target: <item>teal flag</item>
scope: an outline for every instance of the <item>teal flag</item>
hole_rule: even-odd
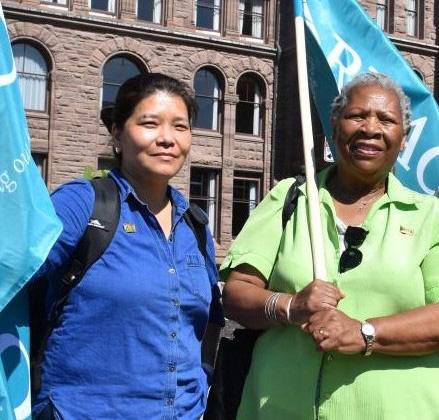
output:
[[[42,264],[55,241],[61,232],[62,226],[53,209],[47,190],[30,154],[30,141],[18,84],[16,71],[2,8],[0,3],[0,175],[0,357],[0,419],[27,419],[31,417],[29,369],[29,331],[27,297],[22,288]]]
[[[432,94],[414,72],[393,44],[359,4],[354,0],[294,0],[294,4],[296,16],[303,16],[306,28],[306,36],[309,82],[326,136],[330,141],[331,133],[329,118],[330,104],[342,86],[358,74],[370,71],[378,71],[388,75],[401,85],[406,94],[410,97],[413,121],[404,151],[399,156],[396,167],[396,175],[406,186],[421,192],[432,194],[439,189],[439,108]]]

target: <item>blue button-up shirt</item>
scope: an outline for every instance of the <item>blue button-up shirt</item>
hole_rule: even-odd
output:
[[[121,215],[118,227],[112,242],[102,256],[86,273],[79,284],[71,292],[60,319],[60,325],[55,328],[48,341],[42,370],[42,387],[33,410],[38,413],[50,400],[61,419],[128,419],[149,418],[156,419],[198,419],[204,410],[207,390],[206,376],[201,367],[201,343],[208,321],[222,324],[213,242],[209,233],[207,243],[208,257],[206,263],[199,250],[195,236],[182,217],[188,205],[183,196],[173,188],[168,189],[173,205],[173,227],[170,237],[166,238],[155,217],[118,171],[110,173],[120,188]],[[94,203],[94,192],[89,182],[79,179],[64,185],[52,195],[52,200],[64,226],[64,230],[39,274],[47,274],[50,284],[50,297],[54,295],[59,279],[87,225]]]

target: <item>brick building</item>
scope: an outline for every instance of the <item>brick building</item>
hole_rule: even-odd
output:
[[[218,246],[218,255],[220,260],[252,208],[268,190],[274,181],[297,172],[301,166],[300,125],[298,110],[291,0],[278,0],[2,0],[20,78],[32,141],[32,151],[51,190],[64,181],[83,175],[85,167],[106,168],[112,165],[111,139],[99,118],[100,109],[113,101],[118,87],[129,76],[143,72],[162,72],[181,79],[194,88],[201,111],[195,124],[191,158],[172,183],[206,209]],[[438,89],[437,52],[434,0],[379,0],[362,2],[369,12],[390,35],[392,40],[435,93]],[[318,162],[323,165],[322,134],[318,136]],[[322,133],[316,119],[316,133]]]

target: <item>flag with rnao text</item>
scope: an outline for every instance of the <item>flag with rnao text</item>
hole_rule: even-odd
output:
[[[48,192],[38,170],[31,157],[29,136],[19,89],[16,70],[2,8],[0,3],[0,177],[0,420],[15,419],[19,420],[31,418],[29,369],[29,330],[27,296],[22,288],[43,263],[62,228],[51,203]]]
[[[396,176],[408,187],[424,193],[432,194],[439,188],[439,108],[433,96],[384,33],[355,0],[294,0],[295,16],[303,14],[305,23],[309,81],[314,100],[327,138],[331,137],[329,117],[330,104],[342,86],[358,74],[370,71],[378,71],[388,75],[402,86],[405,93],[410,97],[413,121],[407,140],[405,149],[401,152],[396,165]]]

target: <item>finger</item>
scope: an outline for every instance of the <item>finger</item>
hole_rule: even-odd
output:
[[[298,327],[303,331],[306,332],[310,332],[309,327],[310,323],[308,322],[302,324]]]
[[[306,308],[311,312],[315,312],[321,310],[325,307],[326,308],[330,307],[331,308],[335,308],[338,302],[334,295],[326,293],[317,293],[315,294],[311,294],[306,304]]]
[[[336,308],[337,307],[332,304],[329,304],[325,302],[324,301],[321,305],[321,311],[319,312],[327,312]]]
[[[338,301],[344,298],[346,296],[345,295],[335,284],[324,281],[319,280],[315,282],[315,287],[324,292],[332,296]]]
[[[342,297],[340,290],[335,287],[321,287],[323,288],[315,289],[315,291],[311,294],[316,295],[325,296],[335,300],[337,301],[341,299]]]
[[[328,326],[327,325],[327,321],[329,322],[334,316],[339,311],[332,306],[328,305],[326,305],[326,307],[316,311],[311,315],[310,316],[308,322],[310,322],[314,323],[318,322],[322,325]],[[320,305],[323,306],[323,304]]]
[[[321,352],[325,352],[330,351],[336,349],[334,348],[334,344],[331,339],[329,337],[319,342],[317,346],[317,350]]]
[[[312,335],[316,343],[319,343],[324,340],[328,338],[330,335],[326,328],[322,325],[312,330]]]
[[[326,337],[322,337],[318,332],[319,331],[315,331],[315,332],[311,334],[312,337],[317,347],[318,346],[319,346],[322,341],[326,339]]]
[[[330,297],[325,297],[324,299],[323,297],[320,304],[322,308],[329,309],[336,308],[338,303],[339,302],[335,299]]]
[[[339,289],[337,287],[337,301],[341,300],[341,299],[345,298],[346,295]]]

